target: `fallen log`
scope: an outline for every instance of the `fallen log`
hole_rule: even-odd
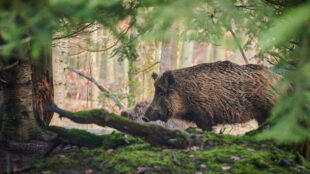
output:
[[[166,129],[160,126],[144,123],[137,123],[132,121],[128,119],[106,111],[97,109],[87,111],[73,112],[66,111],[57,107],[58,106],[54,104],[45,108],[45,112],[53,112],[58,113],[60,118],[64,117],[69,119],[77,123],[84,124],[96,124],[102,126],[106,126],[114,128],[124,133],[130,134],[132,136],[141,138],[147,142],[155,146],[161,147],[174,148],[186,148],[190,146],[199,146],[202,142],[200,140],[202,136],[198,134],[189,134],[184,131],[178,130],[172,130]]]

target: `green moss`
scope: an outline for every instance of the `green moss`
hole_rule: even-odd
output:
[[[85,151],[77,154],[73,154],[71,158],[79,161],[79,164],[85,164],[84,171],[90,168],[98,171],[98,173],[137,173],[140,167],[144,167],[149,169],[144,173],[194,173],[198,172],[207,173],[281,173],[310,173],[309,163],[302,156],[293,154],[291,152],[274,145],[272,141],[268,142],[258,141],[249,136],[243,136],[239,137],[226,135],[220,135],[209,132],[199,131],[206,140],[204,147],[205,150],[194,151],[156,148],[138,139],[134,140],[132,145],[124,146],[116,149],[111,152],[101,148]],[[114,133],[107,141],[117,141],[123,138],[118,134]],[[80,165],[68,167],[69,169],[77,172],[82,171],[75,168],[84,167]],[[106,142],[108,146],[114,143]],[[298,165],[306,166],[304,168],[298,167]],[[186,135],[186,131],[180,133]]]
[[[68,134],[68,137],[66,137],[67,139],[73,141],[71,142],[75,144],[84,145],[90,147],[99,147],[103,144],[103,140],[102,136],[96,135],[88,132],[84,130],[74,129],[69,129],[67,130]]]
[[[188,140],[188,134],[184,131],[175,130],[177,131],[175,132],[179,135],[176,140],[177,140],[178,144],[180,144],[182,146],[187,146]]]
[[[120,146],[121,145],[128,144],[132,144],[137,142],[140,141],[136,138],[131,137],[129,138],[124,137],[123,135],[117,132],[113,132],[112,134],[104,135],[100,136],[102,137],[102,148],[106,149]]]
[[[152,125],[148,123],[143,122],[139,123],[139,124],[145,127],[151,127]]]
[[[48,135],[53,136],[57,136],[57,133],[50,131],[46,130],[48,129],[43,129],[43,127],[41,130]]]
[[[105,117],[105,121],[114,120],[118,120],[131,122],[133,121],[129,119],[125,117],[124,117],[111,113],[106,116]]]
[[[302,165],[306,166],[306,167],[310,168],[310,162],[306,161],[303,156],[299,153],[296,153],[295,160]]]
[[[116,132],[110,133],[112,134],[100,135],[96,135],[88,132],[84,130],[74,129],[69,129],[64,137],[65,138],[71,142],[71,143],[92,148],[98,147],[102,147],[103,149],[114,148],[123,145],[133,144],[138,142],[142,140],[132,137],[126,138],[123,134]]]
[[[76,112],[69,112],[65,113],[69,116],[82,117],[89,117],[95,115],[99,115],[103,113],[105,111],[98,109],[93,109],[91,110],[82,111]]]
[[[78,162],[72,158],[69,157],[64,155],[60,155],[62,156],[57,156],[49,158],[50,159],[41,160],[38,164],[36,168],[32,173],[39,173],[39,171],[48,171],[52,173],[57,173],[57,171],[61,171],[69,169],[73,167],[78,164]]]

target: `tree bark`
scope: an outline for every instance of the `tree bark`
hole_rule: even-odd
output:
[[[26,141],[32,139],[34,135],[40,135],[39,127],[35,123],[35,116],[33,110],[34,106],[33,102],[33,85],[31,73],[32,72],[30,60],[21,60],[19,64],[15,67],[9,70],[8,72],[11,77],[9,83],[4,85],[3,92],[3,112],[2,127],[1,131],[2,137],[8,139],[18,141]]]
[[[54,103],[54,98],[53,77],[53,71],[52,64],[51,47],[50,49],[46,49],[43,56],[37,61],[33,61],[32,64],[32,76],[33,88],[33,92],[32,96],[34,105],[33,106],[33,111],[35,115],[35,117],[39,118],[44,121],[45,125],[49,125],[50,122],[52,118],[53,114],[44,114],[43,112],[43,108],[50,105]]]

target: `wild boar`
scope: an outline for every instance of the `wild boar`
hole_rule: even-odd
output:
[[[151,75],[154,79],[155,93],[153,100],[146,112],[144,119],[147,121],[153,121],[157,120],[166,121],[171,118],[177,118],[182,119],[196,123],[201,129],[211,131],[213,126],[221,124],[243,123],[255,118],[259,124],[264,122],[273,106],[277,95],[272,88],[279,80],[279,76],[272,73],[266,66],[251,64],[241,66],[228,61],[220,61],[218,62],[200,64],[192,67],[169,71],[164,72],[159,78],[156,74]]]

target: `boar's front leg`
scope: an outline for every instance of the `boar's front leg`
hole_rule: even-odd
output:
[[[207,113],[205,114],[207,115],[202,116],[202,114],[195,113],[193,112],[189,112],[191,113],[187,113],[185,117],[186,120],[193,121],[197,126],[203,130],[208,131],[212,131],[212,121]]]

